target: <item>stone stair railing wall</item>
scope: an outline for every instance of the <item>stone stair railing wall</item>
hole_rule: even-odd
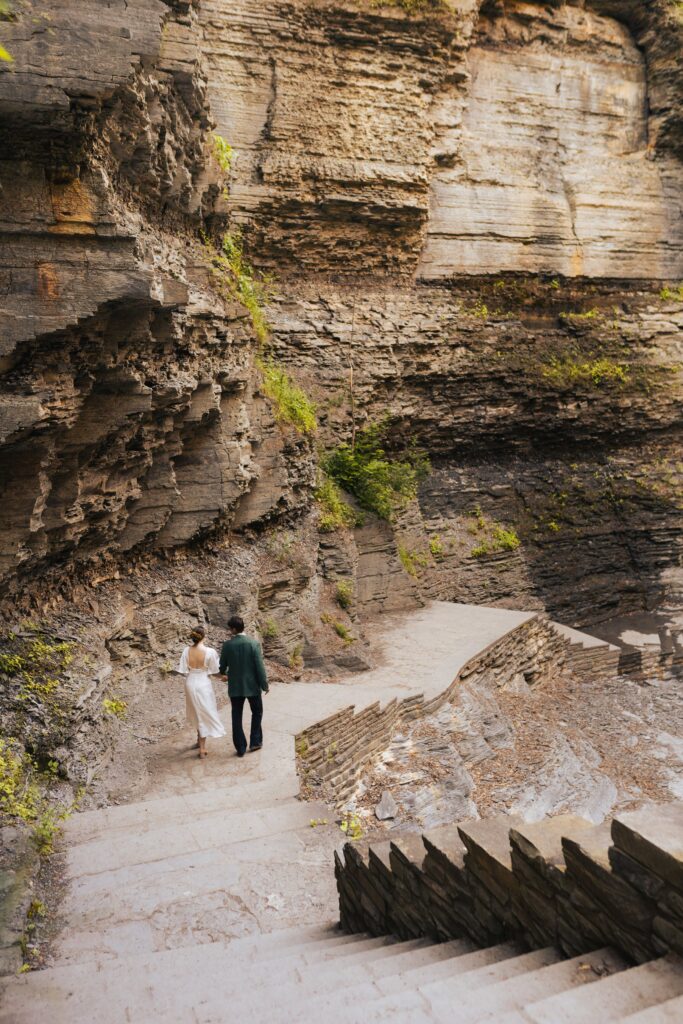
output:
[[[346,843],[342,856],[334,854],[342,928],[348,931],[396,935],[405,939],[427,936],[439,942],[468,936],[483,947],[514,939],[535,950],[554,944],[570,957],[607,945],[621,951],[631,962],[642,963],[668,953],[683,954],[683,803],[651,805],[599,825],[567,814],[529,825],[507,816],[439,827],[423,835],[407,834],[385,842],[366,844]]]
[[[493,678],[499,689],[519,684],[532,686],[553,680],[566,671],[569,643],[540,615],[523,623],[465,663],[448,688],[431,700],[426,700],[422,694],[412,695],[402,700],[394,699],[382,708],[378,701],[356,714],[353,704],[296,735],[297,764],[304,794],[320,797],[340,807],[353,793],[364,766],[388,746],[395,731],[410,720],[429,716],[450,700],[461,682],[475,683]]]

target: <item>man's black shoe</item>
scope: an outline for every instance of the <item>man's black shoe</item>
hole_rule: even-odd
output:
[[[262,744],[257,744],[259,745],[250,746],[249,751],[250,752],[256,751],[262,748]]]
[[[238,750],[237,755],[237,756],[241,758],[245,756],[246,751],[239,752]]]

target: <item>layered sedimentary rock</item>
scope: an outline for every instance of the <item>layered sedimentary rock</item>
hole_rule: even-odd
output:
[[[343,273],[414,271],[429,281],[461,274],[545,271],[569,276],[666,278],[680,273],[681,206],[676,157],[677,131],[670,125],[677,96],[670,86],[675,55],[657,36],[667,31],[665,5],[650,4],[649,18],[627,5],[458,2],[443,6],[439,13],[411,18],[396,6],[330,2],[291,4],[242,0],[233,6],[214,0],[201,7],[210,96],[219,127],[240,153],[233,179],[233,200],[250,232],[255,255],[264,265]],[[658,109],[649,106],[647,59],[657,88]]]
[[[431,596],[548,608],[575,622],[676,598],[679,549],[680,331],[681,327],[680,82],[675,56],[682,23],[670,3],[433,3],[410,15],[401,5],[329,0],[144,0],[83,4],[21,1],[1,29],[14,63],[0,66],[0,118],[13,147],[2,152],[3,395],[0,408],[1,566],[4,592],[37,594],[36,579],[65,580],[74,562],[86,561],[94,578],[158,552],[238,531],[248,539],[284,519],[306,538],[314,527],[315,454],[310,441],[276,421],[262,388],[255,338],[245,310],[210,269],[211,255],[200,235],[241,227],[251,260],[275,273],[271,350],[318,401],[319,445],[327,448],[366,423],[390,417],[389,444],[397,449],[413,438],[428,451],[435,468],[414,505],[392,527],[368,516],[362,529],[316,540],[305,568],[282,583],[278,568],[253,582],[261,615],[286,623],[268,642],[277,657],[319,663],[321,647],[299,652],[304,631],[294,623],[306,592],[326,595],[339,577],[354,582],[354,614],[373,614]],[[214,128],[234,149],[229,180],[214,153]],[[516,532],[505,549],[490,542],[498,527]]]

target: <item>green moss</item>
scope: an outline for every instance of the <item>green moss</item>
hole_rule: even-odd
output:
[[[204,246],[218,291],[226,298],[237,300],[243,305],[249,314],[256,337],[260,344],[265,344],[269,336],[269,327],[263,307],[267,300],[269,283],[267,278],[255,272],[244,256],[241,235],[237,232],[224,234],[219,248],[205,234],[203,238]]]
[[[395,513],[416,497],[419,483],[430,471],[430,464],[424,453],[414,446],[397,457],[389,456],[382,446],[383,424],[374,424],[357,433],[355,445],[343,444],[324,456],[322,462],[324,472],[342,488],[355,496],[361,507],[391,521]]]
[[[682,283],[672,287],[667,286],[661,290],[660,295],[661,299],[667,301],[683,302],[683,283]]]
[[[321,474],[320,481],[315,491],[314,496],[319,508],[319,530],[324,533],[333,532],[340,529],[349,528],[357,525],[357,517],[353,508],[343,500],[340,489],[334,481],[324,474]]]
[[[301,434],[313,434],[317,429],[317,422],[314,405],[302,389],[294,383],[285,370],[270,361],[259,361],[258,365],[262,373],[264,392],[273,404],[276,418],[279,422],[291,425]]]

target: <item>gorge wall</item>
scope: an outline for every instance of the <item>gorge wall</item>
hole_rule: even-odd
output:
[[[110,0],[93,3],[17,0],[0,24],[12,62],[0,66],[2,325],[0,568],[6,622],[34,619],[85,644],[100,673],[81,667],[69,723],[59,733],[65,751],[86,715],[99,719],[102,695],[140,673],[141,696],[194,617],[219,627],[238,608],[261,626],[266,651],[290,671],[362,667],[370,656],[361,643],[363,617],[432,597],[541,609],[576,624],[681,600],[681,393],[682,261],[680,10],[667,0],[569,3],[427,2],[412,7],[356,0]],[[415,441],[429,453],[434,470],[394,525],[368,516],[357,529],[320,534],[314,496],[317,455],[367,424],[387,420],[389,450]],[[222,232],[239,230],[253,265],[272,275],[270,352],[317,403],[319,427],[315,440],[280,422],[263,386],[258,342],[248,314],[213,259]],[[350,580],[354,596],[348,609],[336,607],[337,580]],[[11,679],[2,720],[11,732],[18,712]],[[493,538],[498,527],[514,531],[521,544],[502,549]],[[229,172],[216,151],[215,132],[234,148]]]

